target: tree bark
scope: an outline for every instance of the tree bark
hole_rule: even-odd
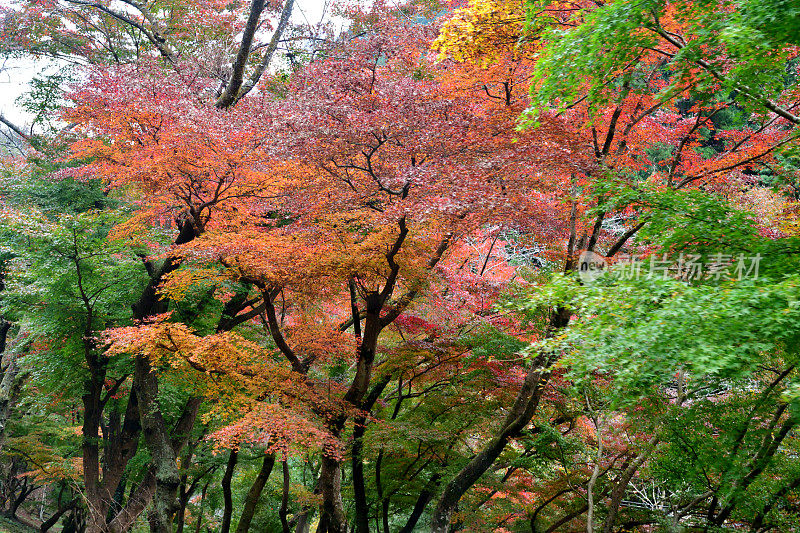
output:
[[[614,485],[610,497],[610,501],[607,507],[608,513],[603,524],[603,533],[611,533],[623,498],[628,485],[635,474],[642,465],[654,450],[658,441],[658,437],[652,437],[648,442],[647,447],[637,455],[631,463],[624,470]]]
[[[242,84],[240,89],[236,93],[230,103],[225,106],[218,105],[218,107],[226,107],[234,104],[252,90],[261,78],[269,65],[280,41],[282,35],[289,22],[293,8],[294,0],[286,0],[280,16],[278,24],[272,36],[262,59],[256,67],[246,82]]]
[[[353,406],[360,407],[370,382],[376,347],[381,330],[380,311],[385,301],[380,293],[374,292],[367,295],[367,313],[362,341],[359,347],[356,368],[356,374],[344,399]],[[323,500],[317,533],[347,533],[348,527],[341,495],[341,460],[330,456],[323,456],[320,473],[320,487]],[[346,421],[346,415],[341,415],[330,421],[327,426],[331,434],[338,437]],[[385,287],[383,293],[387,293]]]
[[[12,352],[6,354],[7,340],[7,336],[12,324],[5,321],[0,316],[0,372],[2,372],[2,379],[0,379],[0,449],[1,451],[5,440],[5,429],[12,412],[13,406],[20,384],[18,379],[19,371],[19,367],[17,363],[17,354]]]
[[[225,108],[233,104],[237,97],[243,81],[244,72],[251,49],[260,16],[265,6],[265,0],[251,0],[250,12],[244,28],[242,39],[233,67],[230,79],[225,89],[215,104],[217,108]]]
[[[185,517],[186,509],[191,493],[187,489],[187,484],[188,476],[184,473],[181,477],[181,483],[179,489],[179,507],[176,518],[176,526],[175,533],[183,533],[185,526]]]
[[[157,401],[158,395],[158,386],[157,379],[146,358],[138,355],[135,364],[135,386],[140,405],[140,420],[144,436],[153,464],[155,483],[152,508],[149,518],[151,533],[172,533],[172,523],[174,515],[178,508],[177,493],[180,483],[180,478],[177,466],[176,455],[185,443],[198,412],[201,401],[197,398],[193,398],[188,401],[183,414],[170,439],[170,432],[164,419]]]
[[[586,399],[589,415],[594,424],[596,434],[597,446],[597,450],[595,462],[591,476],[587,484],[587,533],[594,533],[594,517],[595,497],[594,488],[600,475],[601,465],[601,461],[603,457],[603,441],[600,424],[600,416],[596,414],[591,404],[587,393]]]
[[[96,355],[92,346],[86,344],[86,360],[89,371],[89,375],[84,383],[84,392],[82,399],[84,410],[84,417],[82,431],[82,455],[83,477],[88,505],[87,529],[89,533],[101,532],[105,527],[110,501],[105,495],[100,479],[100,440],[99,431],[103,408],[102,403],[102,395],[106,374],[106,363],[105,359]],[[91,312],[89,315],[86,336],[94,333],[91,327]]]
[[[179,505],[177,496],[180,480],[177,464],[177,455],[186,443],[198,413],[201,402],[200,398],[189,398],[180,419],[170,433],[158,403],[158,379],[147,358],[139,354],[136,358],[133,385],[139,405],[139,415],[143,436],[153,463],[152,509],[148,519],[152,533],[172,533],[172,522]],[[141,320],[166,311],[168,306],[168,300],[162,297],[157,290],[164,276],[176,270],[181,265],[181,259],[169,257],[157,270],[152,272],[149,282],[138,301],[132,306],[134,318]],[[174,242],[178,245],[190,242],[203,232],[202,222],[193,211],[190,217],[179,224],[179,233]],[[145,489],[140,496],[145,499],[151,493]]]
[[[299,517],[295,526],[295,533],[309,533],[310,529],[310,515],[308,511],[304,511]]]
[[[353,481],[353,486],[355,510],[355,520],[354,529],[355,533],[369,533],[369,525],[368,521],[369,513],[369,508],[367,500],[364,476],[364,467],[362,455],[363,443],[363,437],[365,430],[366,421],[364,417],[360,417],[356,419],[353,434],[353,441],[351,459],[351,466]]]
[[[26,477],[24,484],[21,486],[19,494],[11,500],[8,516],[13,519],[17,519],[16,514],[18,510],[21,505],[28,497],[32,492],[38,488],[37,486],[31,485],[29,487],[28,482]]]
[[[323,503],[317,533],[348,533],[347,522],[341,495],[341,481],[342,475],[341,462],[337,459],[323,454],[320,473],[320,487],[323,498]]]
[[[205,502],[208,487],[209,483],[206,483],[203,487],[201,494],[201,498],[200,502],[198,518],[195,530],[195,533],[200,533],[201,528],[203,519],[203,510]]]
[[[77,499],[70,501],[67,505],[58,508],[54,514],[41,524],[40,529],[40,533],[46,533],[50,528],[54,526],[64,513],[72,509],[77,505],[78,501]]]
[[[19,379],[19,367],[17,363],[17,355],[13,350],[7,352],[8,345],[7,340],[8,334],[11,328],[11,323],[5,320],[0,315],[0,371],[2,374],[0,381],[0,449],[1,451],[5,442],[6,433],[5,431],[8,421],[11,417],[15,401],[21,385],[22,379]],[[3,273],[0,270],[0,292],[4,289]]]

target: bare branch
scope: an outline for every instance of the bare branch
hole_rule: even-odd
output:
[[[233,104],[236,100],[243,81],[244,72],[251,49],[255,33],[258,27],[258,22],[265,5],[265,0],[252,0],[250,8],[250,13],[244,31],[241,44],[234,63],[232,73],[226,88],[217,100],[215,106],[219,108],[226,108]]]
[[[7,127],[26,141],[30,143],[32,139],[31,140],[31,135],[25,133],[23,129],[9,120],[0,112],[0,123],[4,124]]]
[[[242,86],[231,105],[249,93],[258,82],[270,63],[279,42],[282,34],[288,24],[294,4],[294,0],[287,0],[281,13],[279,22],[261,61],[250,77]]]

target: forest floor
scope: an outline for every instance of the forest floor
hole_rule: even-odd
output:
[[[12,520],[0,515],[0,533],[32,533],[38,531],[36,529],[16,520]]]

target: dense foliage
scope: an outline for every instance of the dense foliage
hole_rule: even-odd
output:
[[[495,0],[338,3],[331,9],[341,25],[298,18],[295,1],[16,0],[2,6],[2,53],[8,62],[50,61],[18,103],[31,119],[24,126],[5,116],[0,197],[0,505],[10,521],[47,531],[99,533],[213,531],[353,532],[792,531],[800,520],[798,341],[800,337],[799,8],[789,0]]]

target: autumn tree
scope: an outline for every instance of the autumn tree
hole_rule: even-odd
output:
[[[85,61],[97,65],[99,75],[108,63],[129,64],[140,60],[142,68],[162,60],[174,79],[172,88],[197,89],[184,76],[184,65],[193,64],[207,74],[217,68],[217,84],[207,97],[213,101],[215,92],[228,95],[219,107],[228,107],[252,88],[262,75],[275,52],[278,40],[286,27],[294,3],[288,2],[282,8],[273,33],[266,33],[270,24],[258,23],[266,4],[257,1],[250,6],[205,4],[191,7],[197,12],[186,11],[185,5],[148,5],[133,3],[124,8],[106,3],[68,2],[62,6],[55,3],[22,3],[8,8],[4,44],[9,54],[31,54]],[[84,453],[84,471],[90,517],[90,530],[105,530],[107,520],[112,530],[128,528],[148,503],[153,492],[166,491],[166,505],[170,510],[176,487],[174,451],[183,445],[184,439],[170,440],[155,402],[156,378],[144,362],[140,362],[139,371],[124,374],[114,388],[121,387],[129,376],[136,382],[129,389],[125,420],[113,417],[122,427],[100,457],[98,443],[100,426],[105,426],[102,393],[108,360],[98,345],[85,349],[91,377],[87,382],[84,431],[86,452],[94,450],[98,453]],[[131,501],[134,505],[115,516],[106,517],[128,461],[136,453],[142,424],[147,435],[158,434],[149,441],[153,457],[171,463],[172,467],[161,465],[148,475]],[[225,181],[233,179],[229,168],[218,178],[216,193],[198,199],[196,188],[186,192],[186,214],[178,217],[178,243],[193,238],[201,231],[210,206],[217,200]],[[150,279],[139,297],[121,306],[122,311],[134,303],[133,317],[143,319],[158,311],[165,301],[154,292],[164,275],[176,267],[175,260],[143,261]],[[102,132],[106,141],[130,142],[132,134],[153,135],[154,121],[147,133],[146,118],[158,120],[145,112],[139,116],[143,128]],[[179,434],[191,427],[199,406],[199,399],[189,399],[174,432]],[[208,50],[216,47],[222,55],[232,50],[236,60],[231,71],[220,64],[215,68]],[[91,300],[97,295],[88,295],[86,343],[100,334],[92,322]],[[100,461],[120,467],[118,473],[99,480]],[[245,31],[240,43],[233,43],[227,39],[241,28]],[[174,204],[164,206],[167,224],[178,211],[170,211]],[[201,172],[198,181],[188,187],[208,187]],[[86,145],[84,156],[104,158]],[[159,528],[164,519],[163,515],[156,518],[153,528]],[[246,82],[242,82],[244,69],[252,69]],[[120,461],[112,457],[115,449],[122,452]],[[144,258],[150,254],[145,249],[139,248]],[[151,415],[140,420],[140,413]],[[266,37],[265,48],[259,42]],[[259,52],[250,54],[255,47]]]
[[[700,11],[716,17],[729,12],[710,6],[683,4],[659,3],[657,9],[642,7],[642,17],[655,16],[655,22],[639,31],[635,17],[618,16],[621,11],[640,9],[639,3],[615,2],[600,8],[593,4],[529,4],[526,8],[500,2],[474,2],[465,10],[456,12],[437,44],[446,56],[467,63],[473,86],[501,103],[510,101],[508,89],[516,84],[512,76],[527,57],[540,50],[539,57],[526,63],[532,99],[526,114],[535,128],[537,119],[557,115],[576,125],[575,135],[583,139],[585,157],[592,162],[574,174],[573,221],[565,257],[565,272],[574,271],[580,250],[595,251],[604,244],[603,256],[615,256],[648,223],[648,207],[613,191],[622,184],[624,190],[663,186],[680,190],[702,184],[723,190],[738,178],[748,184],[748,167],[769,163],[776,150],[794,141],[792,117],[775,104],[757,99],[755,108],[749,100],[740,114],[741,96],[727,99],[716,96],[728,83],[728,77],[696,75],[686,60],[690,55],[669,37],[699,35],[695,50],[707,39],[720,39],[720,26],[700,26],[694,16]],[[434,516],[434,529],[445,530],[458,501],[501,452],[511,436],[517,436],[536,411],[551,374],[543,370],[559,359],[559,352],[544,351],[537,354],[529,372],[529,391],[517,397],[518,412],[509,418],[508,425],[445,488]],[[571,312],[556,305],[550,323],[551,334],[567,325]],[[775,43],[784,55],[771,57],[773,73],[783,69],[793,49],[782,42]],[[735,53],[722,53],[731,76],[740,71],[753,73],[746,62],[738,63]],[[796,91],[793,84],[772,85],[789,102]],[[745,118],[754,110],[753,123],[731,121],[731,112]],[[502,61],[513,63],[506,68],[495,66]],[[678,64],[670,73],[669,57]],[[501,43],[514,43],[504,50]]]
[[[527,521],[535,531],[571,528],[611,531],[623,520],[677,521],[703,508],[720,527],[734,515],[762,528],[785,502],[795,478],[777,450],[794,428],[778,400],[784,377],[770,389],[769,372],[735,374],[719,404],[731,407],[719,430],[739,442],[727,470],[711,459],[713,432],[687,435],[707,446],[693,458],[674,437],[684,419],[713,423],[720,409],[683,392],[672,398],[668,375],[641,373],[650,393],[642,403],[618,393],[626,374],[601,370],[624,351],[617,322],[628,316],[624,333],[662,340],[670,351],[692,343],[699,353],[718,343],[713,360],[745,343],[742,336],[670,336],[659,315],[710,308],[730,320],[733,308],[764,290],[774,305],[759,305],[758,323],[769,323],[785,311],[792,285],[686,287],[680,284],[582,286],[572,281],[582,253],[694,252],[707,257],[725,248],[774,250],[783,245],[776,214],[785,207],[781,195],[763,185],[791,183],[796,95],[791,31],[764,29],[765,3],[726,4],[721,10],[702,2],[530,2],[478,0],[443,11],[428,5],[341,7],[352,27],[340,36],[287,29],[294,2],[63,2],[17,3],[4,19],[6,53],[58,57],[84,63],[52,138],[12,171],[93,192],[95,200],[72,212],[25,210],[26,190],[4,219],[15,246],[7,255],[14,283],[3,312],[17,324],[36,323],[36,354],[25,361],[68,361],[63,405],[81,398],[80,481],[90,531],[126,531],[147,508],[153,532],[207,526],[244,532],[256,525],[260,501],[275,498],[274,527],[306,531],[316,518],[319,531],[404,531],[466,527],[484,531]],[[675,484],[672,457],[693,468],[719,471],[720,482],[675,491],[670,513],[642,517],[622,506],[646,475]],[[773,345],[753,341],[748,358],[776,350],[778,377],[791,366],[776,332]],[[716,371],[681,360],[668,368],[706,385]],[[284,73],[271,64],[290,33],[303,61],[293,54]],[[762,402],[748,405],[744,381],[752,377],[760,382]],[[638,344],[634,364],[652,361],[660,344]],[[769,492],[760,509],[744,509],[749,489]],[[761,30],[760,54],[741,38],[742,28]],[[596,342],[597,353],[565,358]],[[62,391],[46,380],[37,382],[52,395]],[[753,208],[758,228],[742,213]]]

